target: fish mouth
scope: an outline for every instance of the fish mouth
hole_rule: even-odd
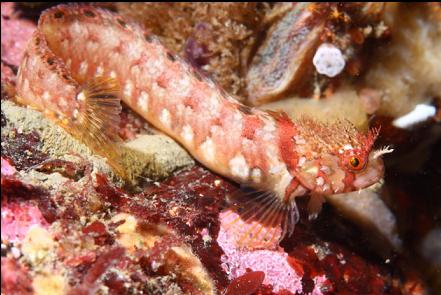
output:
[[[369,161],[369,165],[362,171],[356,174],[355,181],[354,179],[353,185],[355,189],[363,189],[370,186],[374,184],[384,177],[384,164],[382,158],[374,158],[371,154]]]

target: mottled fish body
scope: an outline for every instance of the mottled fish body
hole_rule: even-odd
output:
[[[178,141],[201,163],[213,171],[261,193],[253,195],[256,200],[255,205],[250,205],[250,210],[259,211],[261,221],[270,225],[282,223],[285,233],[291,233],[298,218],[294,197],[308,194],[319,195],[348,192],[366,187],[378,181],[383,176],[383,164],[378,154],[371,151],[377,132],[371,131],[365,136],[347,122],[324,124],[305,118],[293,121],[284,113],[267,112],[244,106],[167,49],[154,37],[135,25],[108,11],[86,5],[60,5],[44,12],[39,21],[38,28],[29,44],[18,74],[17,89],[19,102],[36,108],[57,121],[69,131],[99,151],[104,150],[110,157],[118,155],[113,144],[116,139],[120,107],[118,98],[153,125]],[[251,216],[257,217],[257,212]]]

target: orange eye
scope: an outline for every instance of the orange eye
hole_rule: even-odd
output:
[[[358,171],[364,168],[364,162],[361,158],[354,156],[350,158],[349,163],[351,168]]]

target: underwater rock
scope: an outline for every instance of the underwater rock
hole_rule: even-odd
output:
[[[398,231],[396,218],[391,211],[382,200],[378,189],[374,188],[369,188],[361,191],[344,194],[326,196],[327,201],[348,218],[363,227],[366,232],[370,231],[377,235],[377,239],[371,241],[378,247],[378,252],[388,253],[391,250],[398,251],[402,251],[402,241],[399,236]],[[385,240],[383,241],[380,237],[381,237]]]
[[[48,120],[39,112],[26,108],[20,107],[9,101],[1,100],[2,111],[9,123],[5,128],[2,128],[2,137],[6,138],[11,136],[12,129],[16,126],[23,133],[29,133],[36,132],[39,138],[40,151],[54,158],[63,159],[72,161],[74,157],[70,154],[74,153],[92,162],[98,171],[104,172],[112,175],[110,167],[106,164],[106,160],[92,153],[88,147],[71,136],[62,128]],[[143,135],[137,139],[126,143],[125,142],[123,155],[125,155],[123,161],[134,181],[139,177],[147,177],[153,179],[163,178],[168,176],[176,170],[191,166],[194,162],[187,152],[181,148],[178,144],[164,135]]]
[[[169,176],[174,171],[190,167],[194,165],[194,161],[186,151],[173,140],[167,136],[163,135],[139,135],[137,138],[124,144],[125,149],[124,156],[127,162],[126,166],[130,168],[130,172],[136,176],[144,176],[153,179],[160,179]]]

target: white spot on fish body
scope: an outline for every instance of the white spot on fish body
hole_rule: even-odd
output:
[[[304,157],[300,157],[297,165],[299,167],[303,166],[306,161],[306,158]]]
[[[324,181],[323,177],[318,177],[316,180],[316,184],[319,186],[323,186],[324,182]]]
[[[110,77],[115,79],[116,77],[117,76],[115,71],[111,71],[110,73]]]
[[[201,145],[200,147],[206,160],[213,162],[215,159],[215,146],[211,138],[209,136]]]
[[[183,130],[182,128],[181,136],[188,145],[192,144],[194,136],[193,129],[188,125],[184,125]]]
[[[86,26],[80,24],[79,21],[74,21],[71,25],[69,29],[69,31],[72,37],[74,38],[79,36],[84,38],[87,37],[88,30],[87,30]]]
[[[85,101],[86,99],[84,92],[83,91],[81,92],[77,95],[77,100],[80,101]]]
[[[265,123],[264,127],[260,130],[258,130],[259,136],[261,136],[264,141],[273,141],[275,137],[274,135],[274,131],[276,130],[275,122],[270,119],[262,119],[266,122]]]
[[[161,113],[160,114],[160,118],[159,118],[161,122],[165,127],[170,128],[171,126],[171,119],[170,112],[166,109],[162,109]]]
[[[45,91],[42,96],[43,100],[48,101],[49,101],[51,97],[48,91]]]
[[[133,89],[133,83],[129,80],[127,80],[124,88],[123,93],[124,96],[127,100],[131,98]]]
[[[251,171],[251,178],[254,183],[260,183],[262,179],[262,171],[258,168],[253,168]]]
[[[239,154],[229,161],[229,167],[231,172],[233,176],[238,177],[244,180],[248,178],[250,170],[245,159],[243,155]]]
[[[138,99],[138,103],[137,101],[138,106],[142,111],[147,112],[148,112],[149,96],[147,92],[143,91],[142,91]]]

